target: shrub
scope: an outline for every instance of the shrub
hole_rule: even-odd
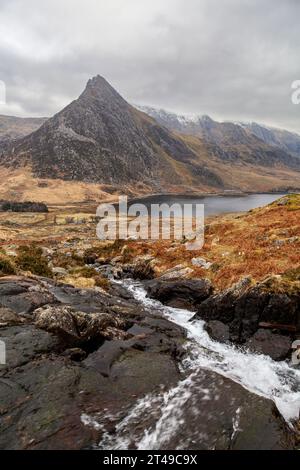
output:
[[[25,271],[29,271],[33,274],[48,277],[52,277],[52,271],[48,266],[48,262],[46,258],[41,254],[43,253],[41,248],[34,245],[26,246],[19,247],[18,253],[16,259],[16,264],[21,270]]]
[[[98,258],[103,257],[109,259],[111,259],[116,256],[121,254],[121,251],[123,247],[125,242],[122,240],[117,239],[112,243],[108,243],[101,246],[88,248],[84,253],[84,262],[87,264],[92,264]]]
[[[291,281],[300,281],[300,267],[296,267],[298,268],[293,268],[286,271],[285,272],[283,275],[284,278]]]
[[[95,286],[99,287],[105,290],[108,290],[110,286],[110,283],[108,279],[103,277],[99,275],[98,275],[94,277],[95,282]]]
[[[82,257],[78,256],[76,253],[72,252],[70,257],[63,253],[56,253],[53,257],[52,261],[54,266],[59,267],[61,267],[67,269],[71,268],[75,268],[78,266],[84,266],[84,262]]]
[[[75,271],[78,274],[82,277],[89,278],[94,277],[98,275],[98,273],[94,268],[88,267],[84,267],[79,269]]]
[[[16,270],[14,265],[13,264],[9,259],[4,257],[0,257],[0,275],[11,275],[16,274]]]

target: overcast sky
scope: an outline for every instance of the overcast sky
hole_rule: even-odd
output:
[[[0,77],[7,85],[7,106],[0,106],[0,113],[27,116],[52,115],[78,96],[91,76],[98,74],[103,76],[130,102],[161,107],[178,112],[208,114],[215,119],[230,120],[253,120],[294,130],[300,133],[300,106],[291,104],[291,83],[300,77],[300,1],[296,0],[47,0],[0,0]]]

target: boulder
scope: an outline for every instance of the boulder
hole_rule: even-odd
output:
[[[131,273],[133,278],[136,279],[154,279],[153,258],[151,257],[148,258],[138,258],[135,262],[131,268]]]
[[[244,343],[256,333],[262,323],[274,324],[274,329],[284,329],[290,331],[291,335],[300,328],[300,296],[296,284],[293,290],[283,282],[280,277],[272,278],[268,278],[261,282],[254,284],[249,277],[244,279],[232,287],[221,292],[211,296],[199,305],[197,311],[196,316],[207,321],[217,320],[229,325],[230,339],[235,342],[240,343]]]
[[[160,278],[147,282],[146,287],[149,296],[158,300],[167,305],[180,308],[194,308],[200,304],[212,294],[213,290],[212,286],[209,280],[205,279],[192,279],[172,280],[168,280],[161,278]]]
[[[270,330],[260,329],[246,342],[245,347],[251,351],[257,353],[268,355],[274,360],[278,361],[286,359],[289,354],[291,350],[292,342],[290,337],[272,333]]]
[[[241,296],[241,294],[247,290],[251,284],[251,279],[247,277],[243,279],[239,282],[231,287],[219,293],[212,295],[205,300],[199,305],[196,316],[207,321],[217,320],[227,324],[234,320],[234,313],[235,303],[237,299]]]
[[[21,317],[21,316],[17,314],[13,311],[7,308],[0,308],[0,327],[7,326],[17,325],[22,323],[26,320]]]
[[[193,266],[201,267],[205,269],[209,269],[211,267],[212,263],[207,261],[203,258],[199,257],[195,258],[191,258],[193,259],[191,261]]]
[[[188,277],[192,272],[193,274],[193,269],[190,268],[183,265],[178,265],[172,268],[171,268],[163,273],[160,277],[162,279],[169,280],[176,279],[180,279]]]
[[[230,338],[229,330],[229,326],[217,320],[213,320],[205,324],[205,328],[211,338],[216,341],[221,342],[228,342]]]
[[[106,313],[93,313],[89,314],[85,312],[77,311],[68,306],[45,306],[34,311],[35,324],[37,327],[56,334],[56,335],[64,337],[69,340],[82,343],[101,338],[118,339],[128,336],[124,330],[126,327],[126,321],[122,320],[119,316]]]

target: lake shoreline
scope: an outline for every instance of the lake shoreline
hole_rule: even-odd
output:
[[[170,197],[179,198],[181,197],[193,199],[195,198],[214,197],[246,197],[252,195],[258,194],[265,195],[281,195],[296,194],[300,192],[300,191],[295,191],[291,192],[287,191],[263,191],[257,192],[233,191],[213,193],[210,192],[206,193],[205,192],[199,193],[153,193],[136,197],[128,198],[128,203],[134,203],[148,199],[156,197]],[[117,196],[120,197],[121,195]]]

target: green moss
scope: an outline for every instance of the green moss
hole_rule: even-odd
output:
[[[270,204],[271,207],[275,207],[282,206],[287,208],[287,210],[292,211],[299,210],[300,208],[300,194],[294,193],[296,194],[291,194],[284,196]]]

